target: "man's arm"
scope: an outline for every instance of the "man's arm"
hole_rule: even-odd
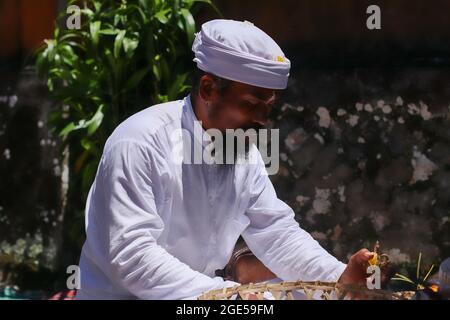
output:
[[[141,299],[180,299],[192,297],[199,295],[206,291],[234,285],[232,281],[224,281],[221,277],[211,278],[194,270],[170,254],[156,242],[165,226],[157,211],[153,189],[156,183],[160,183],[159,177],[162,173],[158,172],[159,168],[165,161],[158,155],[157,150],[149,152],[147,147],[137,142],[122,140],[111,146],[103,155],[96,181],[93,201],[101,201],[95,206],[105,209],[95,213],[96,218],[103,229],[105,235],[102,239],[93,234],[87,234],[102,243],[104,249],[109,251],[105,256],[109,257],[109,261],[100,261],[99,265],[105,265],[110,269],[109,276],[132,294]]]
[[[317,280],[324,281],[338,281],[346,266],[331,255],[323,248],[307,232],[303,230],[295,220],[293,210],[285,203],[278,198],[271,182],[265,171],[265,165],[261,164],[256,167],[252,182],[249,187],[251,196],[249,206],[246,214],[250,221],[249,225],[242,235],[245,241],[253,253],[274,273],[280,278],[286,281],[302,280],[307,281]]]

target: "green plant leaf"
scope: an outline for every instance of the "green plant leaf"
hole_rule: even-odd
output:
[[[163,24],[166,24],[168,21],[169,20],[166,15],[170,10],[168,9],[164,9],[166,10],[162,10],[156,13],[154,16],[157,20]]]
[[[60,137],[61,136],[64,138],[68,136],[71,132],[87,127],[89,123],[86,120],[82,119],[76,124],[72,122],[67,125],[60,133]]]
[[[142,80],[147,74],[149,72],[150,68],[144,68],[134,73],[131,77],[126,83],[125,86],[125,90],[129,90],[135,88]]]
[[[80,13],[85,15],[89,18],[93,18],[91,17],[94,16],[94,12],[88,8],[84,8],[80,10]]]
[[[72,122],[70,123],[65,127],[64,128],[60,133],[60,137],[61,136],[64,138],[71,132],[75,130],[76,126],[75,123]]]
[[[90,22],[90,33],[92,38],[92,42],[94,46],[97,46],[99,41],[99,33],[101,26],[101,21]]]
[[[92,135],[93,133],[97,131],[102,122],[104,117],[103,110],[104,105],[100,105],[100,106],[97,111],[92,118],[87,124],[88,124],[88,136]]]
[[[423,280],[425,282],[427,280],[431,273],[434,268],[434,264],[432,264],[432,265],[425,276]]]
[[[82,14],[83,24],[81,30],[64,30],[56,27],[53,39],[46,40],[37,52],[36,66],[46,82],[53,99],[61,105],[70,106],[70,111],[59,110],[51,114],[51,129],[63,138],[63,144],[69,148],[71,153],[70,167],[83,170],[88,162],[98,162],[100,156],[97,152],[120,121],[140,108],[134,104],[138,101],[152,99],[152,103],[164,102],[177,97],[188,88],[186,81],[191,65],[182,61],[189,61],[191,52],[187,39],[192,42],[195,29],[195,23],[191,9],[197,11],[201,4],[211,5],[208,0],[158,0],[108,1],[94,0],[85,4]],[[63,9],[58,16],[64,20],[66,14]],[[66,139],[73,135],[75,139]],[[153,81],[145,81],[149,77]],[[78,3],[73,0],[69,3]]]
[[[131,58],[139,44],[139,40],[135,39],[131,39],[126,37],[123,40],[123,44],[124,50],[128,58]]]
[[[95,156],[96,156],[100,155],[100,151],[96,144],[92,141],[86,138],[83,138],[81,141],[81,145],[83,148],[84,149],[88,151]]]
[[[202,3],[210,6],[219,16],[219,18],[223,18],[223,15],[215,4],[210,0],[187,0],[184,2],[189,3],[190,3],[187,8],[190,9],[192,8],[192,4],[193,5],[196,3]]]
[[[114,56],[115,58],[119,58],[121,49],[123,44],[123,40],[126,34],[126,31],[124,30],[120,30],[115,39],[114,46]]]
[[[153,63],[152,70],[154,75],[157,81],[160,81],[161,77],[161,74],[159,65],[156,62],[154,65]]]
[[[100,34],[107,35],[116,35],[120,32],[118,30],[114,29],[103,29],[99,31]]]
[[[169,88],[168,93],[168,99],[171,100],[176,99],[179,93],[180,93],[185,90],[186,86],[184,84],[188,76],[188,73],[183,73],[185,74],[178,75],[176,78],[176,79]]]
[[[184,19],[185,32],[186,32],[188,38],[188,42],[190,45],[193,41],[195,33],[195,21],[192,15],[189,10],[188,10],[184,8],[182,10],[181,8],[181,13]]]
[[[396,273],[395,275],[396,277],[391,278],[391,280],[402,281],[410,283],[416,285],[416,283],[407,277],[403,275]]]
[[[420,251],[418,260],[417,264],[416,273],[416,279],[419,280],[419,276],[420,270],[421,260],[422,254]]]
[[[98,165],[98,161],[94,160],[90,160],[88,164],[84,166],[82,176],[82,189],[87,190],[90,186],[94,180],[94,179]]]

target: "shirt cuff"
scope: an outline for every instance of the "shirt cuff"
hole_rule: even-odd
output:
[[[339,261],[339,265],[336,267],[334,272],[332,273],[331,274],[329,280],[331,282],[338,282],[342,274],[346,268],[347,266],[348,265],[340,262]]]

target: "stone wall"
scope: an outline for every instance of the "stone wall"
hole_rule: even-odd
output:
[[[310,231],[317,240],[338,257],[345,258],[363,246],[371,248],[377,239],[396,262],[415,262],[420,251],[428,262],[436,262],[450,255],[450,68],[404,68],[336,69],[306,69],[294,74],[287,91],[282,99],[287,102],[282,106],[272,126],[280,128],[281,146],[281,164],[279,174],[272,178],[279,196],[294,208],[301,226]]]
[[[13,276],[15,282],[26,282],[28,286],[51,280],[48,278],[36,276],[36,272],[51,273],[57,266],[57,255],[60,249],[63,217],[61,207],[62,168],[59,150],[59,142],[47,124],[48,113],[54,108],[48,97],[45,83],[39,80],[32,68],[27,68],[21,72],[6,72],[2,74],[2,85],[0,89],[0,235],[0,281],[11,281]]]

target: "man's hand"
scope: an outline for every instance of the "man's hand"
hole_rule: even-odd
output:
[[[367,272],[367,268],[369,265],[369,261],[374,255],[374,253],[369,251],[369,250],[364,248],[358,251],[358,252],[351,256],[346,268],[342,274],[338,282],[341,284],[349,284],[357,286],[366,284],[366,279],[368,276]]]

